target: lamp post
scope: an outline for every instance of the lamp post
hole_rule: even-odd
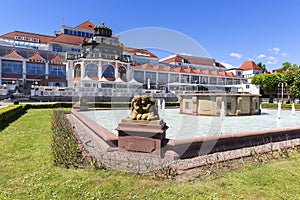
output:
[[[38,88],[38,82],[37,81],[32,84],[34,85],[31,85],[32,90],[34,90],[34,94],[33,92],[34,96],[36,96],[36,91]]]

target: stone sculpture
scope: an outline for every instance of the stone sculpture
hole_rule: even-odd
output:
[[[138,95],[134,97],[131,102],[131,112],[128,118],[132,120],[149,120],[147,121],[155,120],[159,120],[159,116],[157,106],[156,106],[154,98],[146,95],[141,95],[143,96]]]

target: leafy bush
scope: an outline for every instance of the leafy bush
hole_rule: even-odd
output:
[[[22,114],[26,111],[26,106],[22,105],[13,105],[0,109],[0,122],[1,124],[4,123],[14,120],[14,119]]]
[[[278,108],[278,104],[276,103],[262,103],[262,108],[269,108],[276,109]],[[282,104],[281,107],[283,109],[290,109],[292,108],[292,104]],[[296,109],[300,109],[300,104],[294,104]]]
[[[79,148],[78,141],[70,123],[66,118],[66,111],[61,109],[55,109],[57,110],[53,110],[52,123],[52,128],[53,134],[52,151],[54,155],[54,161],[55,165],[59,166],[63,166],[68,168],[73,167],[78,167],[79,160],[83,157]]]
[[[166,102],[165,105],[167,107],[175,107],[173,106],[179,107],[180,106],[180,102]]]

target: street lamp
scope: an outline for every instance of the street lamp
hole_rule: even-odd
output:
[[[284,87],[287,87],[287,83],[284,83],[282,82],[278,84],[278,88],[281,87],[281,103],[283,103],[283,96],[284,94],[283,93],[284,89],[283,91]],[[278,98],[279,96],[279,91],[278,93]]]
[[[36,92],[38,89],[38,82],[34,82],[33,86],[32,84],[31,87],[33,91],[34,89],[34,96],[36,96]]]

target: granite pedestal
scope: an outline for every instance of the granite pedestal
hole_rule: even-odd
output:
[[[146,153],[155,156],[162,157],[162,147],[167,143],[166,136],[166,130],[169,128],[163,120],[155,120],[151,121],[143,120],[139,120],[123,119],[116,129],[118,132],[119,139],[118,140],[118,146],[119,150],[124,151],[129,151],[133,152]]]

